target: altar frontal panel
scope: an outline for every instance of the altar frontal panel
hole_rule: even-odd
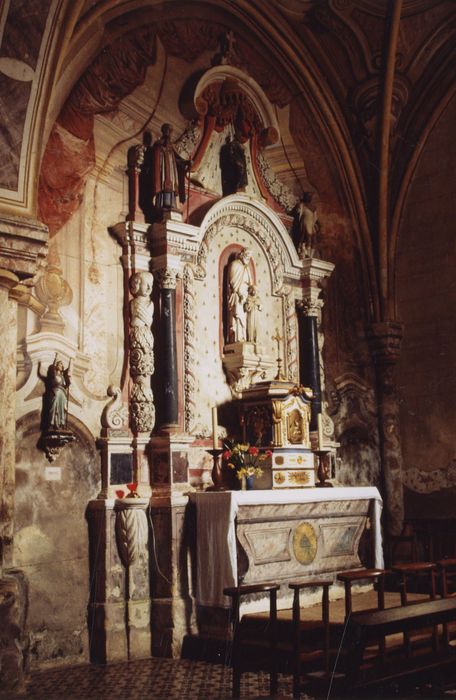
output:
[[[296,579],[304,580],[325,573],[332,573],[362,566],[359,555],[359,542],[368,522],[370,501],[360,500],[276,505],[271,504],[240,506],[237,515],[236,533],[238,546],[238,578],[241,583],[275,582],[279,583]]]

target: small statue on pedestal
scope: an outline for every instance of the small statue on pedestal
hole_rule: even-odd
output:
[[[262,307],[255,284],[248,287],[248,294],[246,302],[244,304],[244,309],[246,313],[246,338],[248,342],[257,343],[257,327],[258,321],[257,316],[257,312],[262,311]]]

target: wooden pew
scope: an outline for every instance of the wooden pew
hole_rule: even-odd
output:
[[[377,643],[383,638],[393,634],[410,632],[456,621],[456,598],[434,600],[403,607],[398,607],[366,613],[360,613],[350,619],[347,631],[347,667],[343,688],[349,693],[357,689],[364,689],[376,684],[382,684],[436,669],[442,668],[447,664],[454,664],[456,657],[456,650],[443,643],[437,650],[432,646],[418,650],[411,656],[407,654],[406,643],[394,648],[394,653],[388,653],[388,646],[385,655],[379,655],[367,663],[364,654],[367,646]]]

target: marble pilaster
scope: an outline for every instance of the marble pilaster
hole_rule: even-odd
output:
[[[300,383],[311,388],[314,395],[312,403],[311,430],[316,431],[318,414],[322,412],[323,402],[324,378],[322,351],[323,335],[321,328],[321,314],[324,302],[321,296],[322,286],[332,273],[335,267],[332,263],[314,258],[304,258],[303,263],[303,269],[301,275],[302,294],[297,300],[300,358]],[[319,333],[322,337],[322,341],[319,343]]]
[[[162,268],[158,273],[160,288],[160,330],[161,334],[160,343],[161,348],[160,357],[162,383],[161,410],[160,423],[161,427],[178,426],[178,409],[179,403],[176,334],[176,290],[177,270],[170,268]]]
[[[87,517],[89,526],[90,548],[90,564],[92,585],[89,604],[90,655],[93,662],[103,663],[149,657],[151,648],[150,625],[150,597],[149,574],[147,563],[148,553],[148,521],[146,511],[148,499],[97,500],[89,503]]]
[[[155,545],[151,564],[153,573],[152,580],[151,622],[152,632],[152,655],[178,658],[181,653],[182,642],[186,634],[196,633],[195,605],[192,596],[191,559],[195,551],[195,523],[191,512],[187,506],[187,496],[175,494],[172,498],[156,496],[151,499],[151,514]]]
[[[36,274],[39,263],[43,261],[47,251],[48,228],[37,221],[2,214],[0,221],[0,335],[2,342],[2,351],[0,355],[0,415],[2,427],[0,442],[0,653],[1,685],[4,692],[23,692],[25,675],[25,659],[23,651],[26,646],[26,615],[28,604],[27,582],[24,573],[12,568],[13,560],[16,426],[15,410],[16,406],[17,336],[17,300],[13,290],[18,287],[20,279],[30,278]]]
[[[18,278],[13,273],[0,269],[0,307],[3,311],[0,315],[0,334],[3,349],[0,355],[0,411],[2,427],[2,437],[0,444],[0,574],[3,565],[9,565],[9,546],[12,542],[13,532],[14,506],[15,472],[15,402],[16,380],[16,348],[17,326],[17,303],[9,298],[9,289],[18,283]]]

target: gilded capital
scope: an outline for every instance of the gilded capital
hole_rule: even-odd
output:
[[[177,284],[178,270],[171,268],[167,267],[161,269],[157,271],[157,275],[160,288],[165,289],[175,289]]]

